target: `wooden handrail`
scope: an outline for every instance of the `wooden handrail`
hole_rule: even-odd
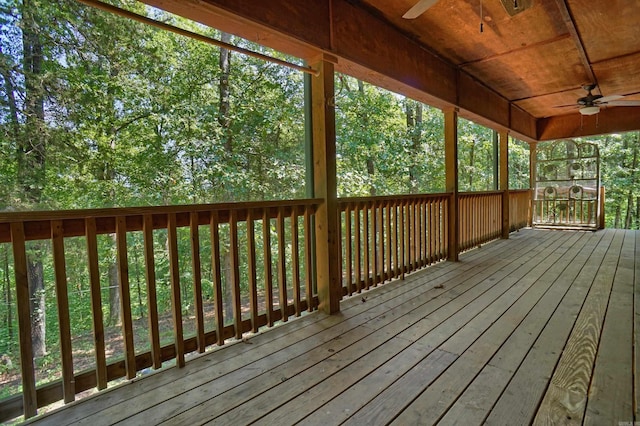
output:
[[[246,333],[316,308],[318,300],[311,287],[311,220],[322,200],[306,199],[289,201],[100,209],[69,211],[7,212],[0,214],[0,242],[12,244],[19,316],[23,394],[0,401],[0,422],[24,414],[27,419],[35,415],[37,409],[62,399],[71,403],[77,394],[93,387],[104,389],[109,381],[124,377],[131,379],[146,367],[160,368],[163,362],[174,359],[178,367],[184,366],[186,354],[196,351],[203,353],[206,346],[225,343],[228,338],[241,338]],[[29,291],[27,280],[27,241],[49,241],[43,257],[54,266],[54,286],[47,284],[55,293],[59,314],[62,379],[36,388],[32,351]],[[93,347],[96,367],[88,371],[74,372],[71,328],[66,263],[65,240],[70,237],[85,237],[88,280],[92,313]],[[97,235],[110,234],[116,252],[121,319],[121,342],[124,359],[106,362],[104,330],[100,292],[100,263]],[[131,305],[129,264],[139,258],[129,258],[130,247],[128,241],[132,231],[144,240],[140,269],[145,273],[149,325],[148,352],[134,347],[134,320]],[[161,347],[155,272],[157,262],[153,243],[159,229],[163,229],[169,270],[173,343]],[[213,282],[215,330],[205,330],[200,231],[201,226],[209,229],[211,249],[211,273]],[[183,290],[187,286],[194,300],[195,336],[186,338],[183,328]],[[266,293],[263,314],[258,307],[257,244],[263,245]],[[229,301],[223,294],[222,275],[231,287]],[[179,240],[188,238],[189,253],[179,251]],[[277,284],[271,269],[271,257],[277,260]],[[183,277],[180,272],[188,264],[191,268],[190,277]],[[241,288],[248,288],[246,314]],[[240,254],[248,259],[246,268],[240,265]],[[276,237],[272,244],[271,234],[275,218]],[[304,292],[302,288],[301,271],[305,273]],[[298,235],[300,226],[304,229],[302,241]],[[223,312],[228,305],[233,317]],[[223,271],[223,253],[228,260]],[[179,234],[181,227],[189,232]]]
[[[0,242],[13,242],[14,260],[19,263],[26,258],[25,241],[47,240],[52,242],[58,299],[62,304],[61,325],[69,327],[64,314],[66,297],[64,288],[65,238],[81,236],[85,238],[93,315],[92,328],[96,336],[104,336],[100,290],[99,252],[96,238],[102,234],[113,234],[120,266],[120,290],[122,295],[124,359],[108,362],[105,356],[105,340],[95,338],[95,369],[75,373],[70,362],[70,345],[62,348],[63,379],[36,388],[30,355],[31,340],[24,334],[23,375],[25,393],[0,402],[0,422],[20,415],[33,416],[36,409],[62,399],[69,401],[78,393],[94,387],[104,389],[109,381],[124,377],[132,377],[145,368],[160,368],[163,362],[174,359],[182,366],[185,354],[204,351],[207,346],[224,344],[227,338],[240,338],[244,334],[317,308],[319,300],[313,289],[311,249],[311,223],[321,199],[304,200],[79,210],[73,211],[5,212],[0,214]],[[338,200],[341,235],[340,242],[343,295],[350,295],[392,279],[403,279],[405,274],[446,259],[448,254],[448,211],[451,197],[449,193],[434,194],[408,194],[396,196],[342,198]],[[460,249],[464,250],[500,237],[502,190],[458,194]],[[142,260],[147,292],[149,351],[135,351],[130,339],[132,314],[128,294],[128,278],[127,236],[135,231],[143,241]],[[173,342],[161,345],[156,288],[154,238],[158,229],[166,229],[174,323]],[[213,314],[216,329],[206,330],[204,326],[201,263],[202,226],[206,229],[211,246],[211,270],[214,299]],[[509,190],[511,229],[526,226],[531,196],[530,190]],[[195,336],[183,337],[180,285],[187,285],[194,289]],[[185,260],[178,256],[177,244],[182,227],[190,239],[188,258],[193,272],[189,282],[181,282],[180,268]],[[29,330],[29,312],[25,265],[15,264],[16,273],[23,271],[21,291],[18,295],[20,319]],[[230,299],[225,301],[223,295],[223,276],[226,272],[232,285]],[[223,265],[221,245],[228,244],[229,261]],[[264,295],[258,295],[259,282],[266,282]],[[240,286],[247,286],[249,294],[241,297]],[[225,311],[226,303],[231,303],[232,319]],[[264,308],[258,308],[259,297],[264,299]],[[241,241],[239,229],[241,222],[243,236]]]
[[[86,218],[95,218],[97,234],[110,234],[115,232],[116,217],[126,217],[127,232],[143,230],[143,220],[146,215],[151,215],[153,222],[153,229],[162,229],[167,227],[167,215],[175,214],[178,228],[189,226],[191,219],[191,213],[198,213],[198,225],[208,225],[211,212],[217,212],[220,222],[225,223],[229,222],[229,213],[232,209],[236,212],[238,221],[245,221],[249,210],[267,211],[270,219],[276,218],[280,207],[285,207],[285,214],[291,214],[292,209],[303,209],[310,206],[315,213],[315,207],[321,203],[322,199],[305,199],[297,200],[210,204],[167,206],[71,210],[53,211],[4,212],[0,214],[0,243],[11,241],[9,224],[13,222],[20,222],[25,224],[25,237],[26,241],[50,238],[51,233],[50,220],[62,220],[64,225],[64,237],[83,236]]]

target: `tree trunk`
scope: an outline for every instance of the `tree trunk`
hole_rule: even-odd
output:
[[[620,204],[617,204],[616,206],[615,215],[614,228],[617,229],[621,227],[621,208]]]
[[[375,174],[374,160],[370,157],[368,157],[366,161],[367,168],[367,172],[370,179],[372,181]],[[376,197],[376,189],[374,184],[370,184],[370,196],[374,197],[375,195]]]
[[[410,193],[414,193],[418,192],[418,165],[414,162],[418,155],[420,148],[420,143],[422,130],[423,114],[423,107],[421,103],[408,100],[407,99],[405,107],[407,130],[410,136],[412,143],[411,147],[412,157],[410,160],[411,164],[409,168]]]
[[[233,151],[231,128],[230,103],[230,82],[231,60],[231,51],[220,47],[219,66],[220,71],[219,90],[219,109],[218,122],[222,131],[222,140],[226,152],[231,155]],[[231,35],[222,31],[220,40],[228,44],[231,40]]]
[[[468,186],[468,191],[473,191],[473,185],[475,157],[475,140],[471,142],[469,157],[468,183],[469,187]]]
[[[366,157],[366,168],[368,176],[370,181],[373,182],[373,178],[375,174],[375,167],[374,160],[370,154]],[[362,129],[366,129],[368,126],[368,118],[365,111],[359,108],[358,117],[359,122]],[[364,82],[361,80],[357,80],[359,97],[364,98],[365,95],[364,92]],[[370,196],[376,196],[376,190],[375,186],[372,182],[369,189]]]
[[[627,209],[625,217],[625,222],[624,229],[631,229],[632,227],[633,211],[634,202],[633,204],[633,191],[631,188],[628,193],[627,200]]]
[[[43,245],[39,242],[31,245],[30,250],[33,254],[28,259],[27,267],[29,286],[30,305],[32,328],[32,342],[35,357],[41,357],[46,355],[46,313],[44,281],[43,265],[41,260],[43,255]]]
[[[28,208],[40,203],[45,180],[46,139],[44,115],[44,95],[42,82],[43,70],[43,50],[38,31],[39,25],[36,21],[37,6],[28,0],[24,0],[22,11],[22,30],[24,79],[25,85],[24,104],[25,124],[23,136],[17,139],[17,182],[22,191],[22,200]],[[44,246],[40,243],[32,243],[27,258],[29,290],[31,301],[31,312],[33,347],[34,356],[38,357],[46,354],[45,336],[46,338],[45,294],[42,259],[44,252]]]

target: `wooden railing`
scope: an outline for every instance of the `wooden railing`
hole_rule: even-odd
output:
[[[292,201],[49,212],[0,213],[0,243],[10,243],[13,256],[13,269],[17,294],[22,394],[0,401],[0,422],[24,414],[26,419],[35,415],[38,408],[60,400],[73,401],[76,394],[92,388],[105,389],[108,382],[124,377],[133,378],[144,369],[161,367],[163,362],[173,360],[179,366],[184,365],[186,353],[203,352],[208,345],[223,345],[227,338],[242,338],[244,332],[252,332],[316,307],[318,301],[312,286],[311,229],[312,218],[321,200]],[[60,340],[60,379],[37,387],[32,344],[29,284],[27,276],[31,240],[48,247],[39,261],[50,265],[54,272],[47,289],[55,288]],[[66,266],[78,253],[77,245],[86,260],[86,281],[92,310],[93,348],[80,348],[94,352],[94,368],[75,372],[74,361],[77,350],[72,332],[69,294],[81,283],[70,283]],[[106,241],[115,247],[114,265],[117,269],[121,319],[117,339],[120,343],[106,342],[101,289],[105,274],[104,259],[98,256]],[[133,270],[144,270],[143,291],[146,295],[147,332],[140,338],[139,321],[132,312]],[[165,319],[158,306],[160,291],[169,292],[171,302]],[[108,343],[123,354],[122,359],[108,360],[105,347]],[[159,323],[172,323],[167,345],[166,330],[160,330]],[[166,267],[164,277],[156,276],[160,262]],[[75,246],[73,254],[66,255],[71,246]],[[137,283],[140,298],[140,279]],[[191,300],[185,301],[186,292]]]
[[[61,400],[72,402],[78,393],[94,388],[105,389],[108,383],[123,378],[132,378],[149,368],[158,369],[167,361],[182,366],[188,353],[201,353],[213,345],[223,345],[228,338],[241,338],[247,333],[317,308],[319,303],[314,284],[313,218],[322,199],[308,200],[69,211],[50,211],[0,214],[0,244],[8,244],[13,257],[11,268],[17,295],[22,393],[0,401],[0,422],[22,415],[32,417],[38,408]],[[351,295],[447,258],[450,193],[339,199],[341,295]],[[27,275],[34,244],[40,244],[41,260],[51,271],[46,289],[57,308],[57,326],[60,337],[59,368],[54,381],[37,385],[31,335],[30,291]],[[502,192],[459,193],[459,247],[461,252],[502,236]],[[79,348],[71,318],[70,295],[82,286],[91,306],[89,347]],[[511,230],[528,225],[530,191],[509,192]],[[102,313],[107,311],[104,290],[112,266],[117,274],[115,291],[119,296],[120,324],[106,324]],[[94,353],[90,368],[76,366],[77,351]],[[86,260],[85,272],[81,277],[68,275],[68,264]],[[170,300],[161,308],[160,300]]]
[[[460,251],[464,251],[478,246],[487,242],[501,237],[502,233],[502,201],[503,193],[499,191],[485,192],[460,193],[458,199],[459,235],[459,241],[458,246]]]
[[[393,278],[402,277],[406,273],[445,259],[447,255],[448,204],[450,198],[449,194],[431,194],[360,198],[345,198],[338,200],[341,217],[341,262],[343,294],[350,295]]]
[[[531,215],[531,200],[532,192],[528,189],[522,190],[509,190],[509,221],[510,231],[514,231],[531,225],[530,221]]]

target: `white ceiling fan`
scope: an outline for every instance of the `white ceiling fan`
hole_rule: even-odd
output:
[[[420,0],[410,9],[403,15],[403,19],[414,19],[422,14],[436,3],[439,1],[437,0]]]
[[[533,0],[500,0],[509,16],[513,16],[533,6]],[[402,16],[405,19],[415,19],[421,15],[438,2],[438,0],[420,0]]]
[[[577,107],[581,115],[593,115],[599,113],[601,106],[640,106],[640,101],[634,100],[623,100],[624,96],[620,95],[614,95],[604,96],[597,94],[592,94],[592,91],[597,87],[595,84],[583,85],[583,89],[588,92],[587,96],[579,98],[576,104],[564,105],[558,107]]]

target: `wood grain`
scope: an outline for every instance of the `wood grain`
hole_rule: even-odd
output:
[[[25,242],[24,225],[19,222],[12,222],[10,226],[11,238],[14,263],[14,272],[16,287],[16,295],[18,316],[20,351],[20,362],[22,385],[22,397],[23,411],[25,419],[31,418],[37,414],[37,404],[34,359],[31,332],[30,294],[27,270],[27,259]]]
[[[204,315],[202,284],[202,275],[200,253],[200,245],[198,213],[193,211],[190,216],[190,235],[191,257],[191,261],[194,295],[194,303],[196,330],[196,335],[199,353],[204,353],[206,346],[205,336]]]
[[[280,308],[283,313],[282,321],[285,322],[288,320],[287,310],[288,302],[286,272],[286,255],[284,213],[279,211],[276,223],[276,228],[278,251],[277,271],[278,275],[279,305]]]
[[[500,396],[514,373],[533,345],[551,316],[568,292],[577,276],[589,260],[594,246],[600,239],[601,235],[585,234],[576,241],[566,255],[568,260],[574,256],[566,270],[564,261],[555,263],[547,272],[546,276],[541,278],[551,287],[539,300],[519,325],[457,400],[449,409],[440,421],[444,425],[451,425],[464,423],[473,424],[478,424],[482,423]]]
[[[217,212],[213,212],[210,216],[210,227],[211,255],[211,261],[213,274],[214,312],[216,331],[216,339],[219,346],[224,345],[224,310],[223,303],[224,297],[222,291],[221,258],[220,257],[220,247],[219,224]],[[267,320],[269,323],[269,316]]]
[[[174,343],[176,355],[176,365],[183,368],[185,364],[185,353],[183,333],[183,325],[182,306],[179,258],[177,239],[176,217],[174,213],[168,214],[167,241],[169,256],[169,271],[171,287],[171,296],[173,325]]]
[[[595,276],[613,238],[614,233],[607,233],[593,251],[588,262],[575,279],[571,288],[549,320],[529,352],[505,389],[503,395],[496,403],[486,420],[487,424],[500,424],[517,422],[524,418],[532,421],[536,414],[536,410],[543,397],[560,356],[582,307],[584,301],[591,287]]]
[[[255,231],[255,224],[252,210],[249,210],[247,217],[247,265],[248,275],[249,297],[249,305],[252,326],[250,330],[254,333],[258,332],[259,327],[257,322],[258,316],[258,300],[256,254]]]
[[[92,320],[92,329],[94,337],[94,346],[96,365],[96,381],[98,390],[106,389],[107,385],[107,374],[104,329],[104,323],[102,307],[100,281],[99,261],[97,243],[95,218],[87,218],[85,223],[86,229],[87,259],[91,298]]]
[[[143,219],[144,258],[145,266],[145,277],[147,288],[147,302],[148,320],[149,336],[151,349],[152,365],[154,369],[158,369],[162,367],[160,340],[159,323],[157,299],[155,263],[153,229],[153,217],[150,215],[145,215]]]
[[[137,372],[135,357],[135,352],[133,334],[133,327],[130,297],[129,268],[128,261],[128,252],[126,228],[127,226],[125,217],[118,217],[116,220],[116,231],[115,238],[117,255],[118,289],[120,293],[120,303],[121,323],[125,355],[126,378],[131,379],[135,377]]]
[[[619,260],[615,267],[612,288],[602,330],[588,395],[584,424],[589,425],[599,425],[608,422],[620,423],[634,421],[633,380],[628,380],[634,376],[633,363],[633,334],[633,293],[634,269],[636,245],[634,231],[620,231],[624,233],[624,240],[621,248]]]
[[[292,211],[290,218],[290,234],[292,251],[291,256],[291,270],[292,276],[293,298],[293,303],[295,311],[295,316],[298,317],[301,315],[301,305],[300,282],[300,266],[299,255],[300,251],[299,242],[299,231],[298,212]]]
[[[571,420],[578,423],[582,422],[592,376],[593,368],[599,346],[602,328],[622,243],[622,236],[617,234],[604,259],[578,317],[555,370],[546,393],[538,410],[535,421],[536,424],[555,424],[559,421]]]
[[[51,222],[52,236],[51,234],[55,281],[56,299],[58,315],[59,339],[60,344],[63,394],[64,403],[69,403],[75,400],[75,387],[73,361],[71,339],[71,327],[67,281],[65,253],[63,236],[62,221],[57,220]]]
[[[263,245],[264,282],[267,323],[270,328],[275,323],[273,307],[273,276],[272,269],[271,224],[270,218],[265,214],[263,214],[262,221]]]

